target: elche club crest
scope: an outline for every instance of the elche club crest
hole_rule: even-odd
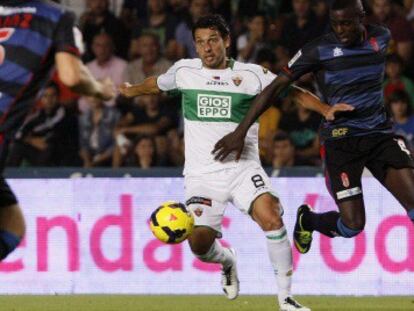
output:
[[[15,30],[14,28],[3,28],[1,29],[0,30],[0,43],[7,41],[13,34]],[[5,48],[1,45],[0,46],[0,65],[3,63],[6,57],[6,52]]]
[[[201,217],[202,213],[203,213],[203,209],[199,207],[197,208],[193,211],[194,213],[197,217]]]
[[[232,79],[232,80],[235,85],[235,86],[239,86],[242,83],[243,79],[240,75],[235,75],[237,76],[233,76]]]
[[[350,185],[350,183],[348,175],[346,172],[342,172],[341,174],[341,178],[342,184],[345,188],[348,188]]]
[[[371,37],[369,40],[369,42],[371,46],[375,52],[379,52],[380,48],[377,40],[375,37]]]

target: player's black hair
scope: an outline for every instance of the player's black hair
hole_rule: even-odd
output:
[[[213,29],[217,30],[220,34],[222,38],[225,38],[230,35],[230,29],[227,23],[223,17],[221,15],[217,14],[213,14],[211,15],[207,15],[200,18],[194,25],[192,29],[192,35],[194,40],[195,38],[195,31],[198,29],[204,29],[206,28]]]
[[[341,10],[351,8],[355,9],[361,16],[365,15],[365,13],[363,5],[361,1],[362,0],[334,0],[331,5],[331,10]]]

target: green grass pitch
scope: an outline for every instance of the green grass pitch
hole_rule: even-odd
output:
[[[169,296],[97,295],[32,296],[0,296],[0,309],[10,311],[106,311],[230,311],[266,311],[279,310],[275,303],[275,296],[240,296],[237,300],[229,301],[222,296]],[[358,297],[305,296],[297,298],[301,303],[312,308],[313,311],[357,311],[372,310],[403,311],[414,310],[414,297]]]

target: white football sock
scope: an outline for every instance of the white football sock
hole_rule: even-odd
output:
[[[215,240],[208,252],[205,254],[201,255],[193,254],[203,262],[216,263],[221,263],[225,270],[234,264],[234,257],[233,255],[228,248],[223,247],[217,240]]]
[[[292,252],[290,243],[288,239],[286,228],[284,226],[277,230],[269,231],[265,232],[270,260],[274,269],[277,281],[278,289],[278,295],[279,303],[282,303],[287,297],[291,296],[291,290],[293,267],[293,263]]]

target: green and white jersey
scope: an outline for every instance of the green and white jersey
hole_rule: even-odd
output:
[[[211,153],[216,142],[224,136],[234,130],[246,114],[253,100],[276,76],[272,73],[260,66],[252,64],[246,64],[231,60],[228,68],[217,70],[204,68],[200,59],[183,59],[175,63],[166,73],[159,76],[157,80],[158,87],[164,91],[178,90],[182,96],[182,108],[184,120],[185,162],[184,175],[196,175],[220,170],[237,166],[239,164],[235,160],[235,155],[231,154],[224,162],[215,161]],[[260,164],[258,148],[258,123],[256,122],[248,131],[242,156],[240,162],[249,161],[254,161]]]

